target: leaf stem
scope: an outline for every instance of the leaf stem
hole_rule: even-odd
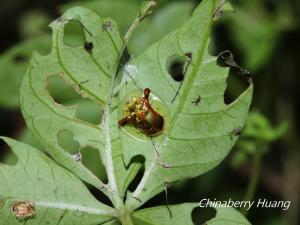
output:
[[[120,207],[119,214],[119,218],[122,224],[123,225],[133,225],[133,222],[131,217],[130,214],[125,206],[124,205],[121,209]]]
[[[152,13],[151,10],[157,3],[154,1],[149,1],[147,2],[146,2],[141,6],[139,14],[135,19],[134,21],[126,33],[123,40],[123,48],[121,52],[122,53],[123,53],[128,44],[129,41],[132,35],[139,24],[148,16]]]
[[[116,77],[118,73],[118,67],[123,56],[125,50],[132,35],[137,27],[146,16],[149,15],[151,8],[157,4],[153,1],[149,1],[144,3],[141,8],[139,14],[130,27],[124,36],[123,43],[119,57],[119,61],[116,67],[112,77],[109,92],[104,110],[102,125],[103,125],[103,130],[105,145],[104,157],[105,157],[104,161],[108,179],[108,184],[109,186],[108,191],[112,190],[113,194],[110,197],[114,206],[119,212],[119,218],[123,225],[131,225],[133,224],[131,220],[130,215],[126,209],[123,202],[122,198],[120,196],[116,180],[113,161],[112,147],[110,135],[110,116],[112,109],[112,100],[113,96]]]
[[[259,178],[260,173],[261,171],[261,167],[263,155],[263,149],[257,149],[257,150],[254,156],[254,167],[249,183],[244,199],[244,201],[252,201],[255,195]],[[246,217],[249,211],[244,209],[243,208],[242,212]]]

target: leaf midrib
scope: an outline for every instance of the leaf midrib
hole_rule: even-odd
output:
[[[207,26],[206,33],[205,32],[204,40],[200,49],[198,60],[197,60],[187,81],[183,86],[183,93],[181,97],[180,98],[179,103],[170,121],[172,121],[163,141],[161,142],[163,143],[167,142],[172,131],[179,117],[179,115],[188,95],[190,91],[189,84],[193,83],[195,79],[198,70],[203,64],[203,60],[204,54],[209,38],[209,37],[211,26]],[[143,187],[144,188],[148,181],[148,177],[152,174],[151,171],[153,171],[157,162],[153,160],[146,171],[145,172],[143,177],[140,183],[132,195],[136,198],[140,198],[139,197],[142,192]],[[130,210],[134,210],[141,205],[141,203],[133,204],[133,207],[130,208]],[[216,2],[217,1],[213,0],[212,9],[212,10],[210,14],[211,16],[215,7]],[[212,22],[212,17],[209,23],[210,25]],[[160,150],[162,152],[164,148]],[[131,204],[129,207],[132,206]]]

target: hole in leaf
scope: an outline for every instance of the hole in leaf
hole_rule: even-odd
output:
[[[95,103],[94,101],[86,99],[83,99],[77,102],[78,106],[76,113],[76,117],[79,119],[95,125],[99,125],[101,123],[103,111],[102,107]]]
[[[51,76],[48,78],[47,87],[48,91],[52,98],[56,103],[68,106],[75,105],[73,104],[74,103],[70,104],[72,99],[73,100],[80,97],[78,93],[69,85],[66,82],[62,77],[58,75],[53,75],[55,76]]]
[[[64,43],[69,46],[74,47],[76,47],[83,46],[85,39],[85,37],[83,29],[81,25],[78,21],[72,20],[65,25],[64,30]]]
[[[111,207],[113,207],[112,203],[111,202],[107,196],[102,192],[98,189],[93,186],[92,186],[88,184],[86,184],[88,187],[91,193],[96,199],[102,203]]]
[[[102,163],[100,158],[100,154],[98,150],[89,146],[88,146],[86,147],[85,147],[80,150],[81,154],[81,159],[84,166],[86,167],[95,175],[100,179],[103,181],[107,179],[106,177],[106,173],[105,168]]]
[[[71,154],[74,155],[78,153],[79,151],[80,146],[78,142],[74,140],[74,136],[73,133],[67,130],[62,130],[57,134],[58,142],[59,146],[66,150],[67,151]]]
[[[13,166],[17,164],[18,159],[14,153],[10,150],[10,146],[9,146],[1,139],[0,138],[0,142],[1,150],[0,148],[1,154],[0,163],[2,163],[8,165]],[[1,164],[0,165],[1,167]]]
[[[212,219],[216,216],[216,210],[213,208],[209,207],[199,208],[201,207],[196,207],[192,212],[192,219],[194,224],[197,225],[202,225],[206,224],[206,222]]]
[[[219,54],[218,59],[218,64],[223,67],[230,67],[230,70],[229,75],[227,79],[227,87],[224,96],[224,100],[225,104],[229,104],[231,103],[241,95],[247,88],[252,81],[252,79],[249,72],[238,65],[234,58],[233,54],[229,51],[224,51]]]
[[[138,172],[137,173],[135,177],[131,182],[128,187],[128,190],[131,192],[133,192],[136,188],[140,182],[144,174],[145,167],[144,166],[145,158],[143,156],[139,155],[135,156],[131,159],[130,165],[129,163],[130,167],[133,162],[137,162],[141,164],[142,165]]]
[[[166,65],[168,73],[169,73],[174,80],[178,82],[183,81],[184,77],[185,69],[186,71],[185,67],[187,59],[185,56],[176,55],[169,57],[169,59],[167,61],[167,65]]]
[[[236,99],[247,89],[249,85],[248,82],[245,81],[245,79],[242,79],[241,75],[236,73],[232,68],[229,73],[229,75],[227,79],[227,87],[224,96],[224,100],[225,104],[231,104]]]
[[[66,83],[62,77],[58,75],[48,77],[48,81],[47,88],[50,95],[55,102],[64,106],[68,107],[76,105],[77,107],[76,114],[75,114],[77,118],[84,121],[95,125],[99,125],[101,121],[103,112],[102,107],[91,100],[82,98],[73,88],[72,86]],[[79,85],[83,85],[90,81],[86,80]]]

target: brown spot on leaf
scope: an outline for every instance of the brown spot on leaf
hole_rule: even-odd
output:
[[[14,213],[16,217],[16,218],[20,219],[24,219],[29,218],[34,216],[36,212],[33,203],[29,202],[22,201],[20,202],[16,202],[12,205],[11,209],[12,213]]]

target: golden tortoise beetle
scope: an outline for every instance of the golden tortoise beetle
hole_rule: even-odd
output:
[[[159,113],[154,110],[149,102],[149,96],[151,92],[150,88],[145,88],[143,96],[139,97],[134,97],[129,99],[124,108],[125,117],[118,122],[120,126],[125,126],[126,124],[130,124],[139,129],[145,134],[150,136],[154,136],[158,134],[163,130],[164,124],[164,118]]]

